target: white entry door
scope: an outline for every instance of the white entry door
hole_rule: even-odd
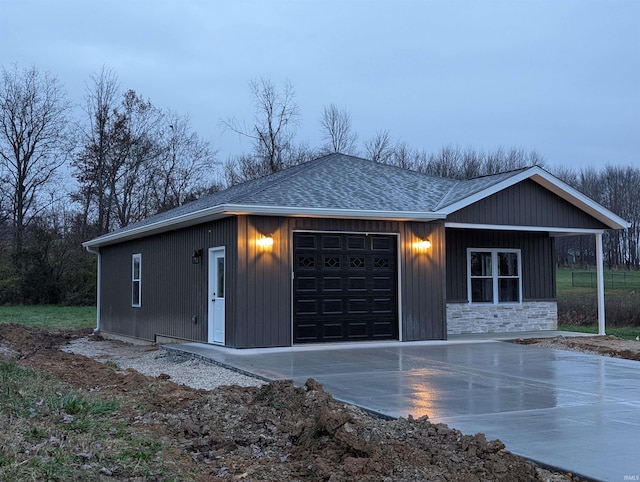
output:
[[[209,248],[208,289],[208,342],[223,345],[225,344],[225,290],[226,286],[225,279],[225,252],[224,248]]]

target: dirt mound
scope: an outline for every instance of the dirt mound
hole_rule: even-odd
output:
[[[304,387],[297,388],[289,381],[274,382],[261,388],[225,387],[209,393],[180,414],[148,414],[149,421],[158,421],[167,426],[191,453],[193,460],[215,480],[325,480],[336,481],[359,480],[363,481],[470,480],[539,480],[534,466],[504,450],[504,445],[498,440],[488,442],[482,434],[469,436],[440,424],[431,424],[425,417],[420,419],[383,420],[366,414],[356,408],[336,401],[315,381],[309,379]]]
[[[0,324],[0,339],[2,344],[11,349],[15,354],[16,359],[25,358],[41,350],[49,350],[64,344],[73,339],[88,335],[92,331],[89,329],[70,332],[56,332],[32,328],[21,325],[10,323],[5,324]]]

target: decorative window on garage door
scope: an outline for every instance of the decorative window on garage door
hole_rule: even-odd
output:
[[[467,250],[468,294],[470,303],[490,303],[494,304],[507,303],[521,303],[522,297],[521,252],[517,249],[500,249],[470,248]]]

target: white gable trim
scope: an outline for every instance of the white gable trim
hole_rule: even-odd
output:
[[[449,215],[481,200],[527,179],[532,180],[593,217],[612,229],[625,229],[631,225],[623,219],[549,173],[539,167],[534,166],[463,199],[444,208],[438,212]]]

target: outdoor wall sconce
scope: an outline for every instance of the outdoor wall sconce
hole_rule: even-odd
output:
[[[263,249],[270,249],[272,248],[274,244],[274,240],[272,235],[261,235],[261,237],[257,239],[256,243],[258,247],[262,248]]]
[[[432,244],[428,239],[421,239],[414,243],[414,247],[418,250],[421,251],[425,251],[431,248]]]
[[[202,249],[199,249],[195,250],[193,255],[192,258],[192,264],[200,264],[201,259],[202,257],[203,251]]]

